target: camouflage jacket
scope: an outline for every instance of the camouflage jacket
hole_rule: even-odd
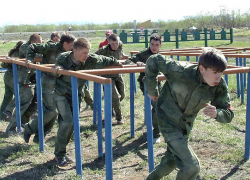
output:
[[[145,65],[147,60],[152,54],[153,56],[152,50],[151,52],[150,48],[148,48],[146,49],[142,51],[141,51],[127,60],[126,59],[125,64],[132,64],[130,63],[134,62],[132,63],[143,62]],[[145,73],[144,72],[140,73],[140,74],[137,80],[137,81],[142,83],[143,77],[144,79]]]
[[[43,55],[42,64],[55,64],[57,56],[61,53],[66,51],[63,49],[63,45],[59,42],[60,43],[47,42],[45,45],[40,43],[30,44],[27,49],[27,55],[26,59],[31,61],[34,62],[34,58],[36,55],[37,54],[41,54]]]
[[[122,48],[122,43],[120,43],[118,49],[114,51],[111,48],[109,44],[105,46],[102,47],[95,52],[95,53],[99,55],[103,55],[109,57],[113,57],[118,60],[121,59],[123,51]],[[116,78],[120,76],[119,74],[114,74],[112,75],[105,75],[102,77],[115,78]]]
[[[116,59],[112,57],[108,57],[94,54],[90,54],[85,63],[82,63],[76,64],[72,61],[72,57],[73,51],[63,52],[60,56],[57,57],[55,66],[61,66],[63,69],[68,70],[76,71],[78,70],[99,69],[100,69],[107,66],[115,65],[119,65],[119,63]],[[69,76],[62,75],[56,78],[55,88],[55,92],[60,95],[64,95],[71,99],[72,90],[71,85],[71,77]],[[82,90],[85,84],[86,84],[86,80],[82,79],[78,79],[78,91],[79,95],[82,95]]]
[[[30,80],[33,75],[34,77],[35,71],[36,70],[28,68],[25,66],[18,65],[18,80],[19,84],[31,84],[31,81]],[[19,50],[19,58],[22,59],[26,59],[27,49],[28,47],[31,43],[32,42],[28,41],[22,45]]]
[[[221,80],[219,84],[213,87],[210,86],[202,81],[202,78],[197,65],[190,64],[186,62],[173,61],[168,59],[164,56],[158,54],[156,55],[152,55],[147,61],[145,70],[146,76],[146,92],[150,95],[154,96],[158,96],[159,93],[157,89],[157,76],[159,72],[163,73],[167,79],[163,87],[160,92],[159,98],[157,101],[157,108],[161,109],[164,114],[164,119],[169,120],[180,126],[188,132],[192,130],[193,123],[199,111],[211,100],[211,104],[217,108],[217,117],[216,121],[223,123],[228,123],[232,121],[234,114],[231,109],[229,95],[228,91],[227,86],[223,78]]]

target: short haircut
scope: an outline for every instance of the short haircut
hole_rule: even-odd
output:
[[[209,68],[217,72],[222,72],[226,69],[227,65],[227,61],[225,57],[220,50],[213,48],[209,47],[207,48],[203,48],[202,53],[199,58],[199,62],[198,64],[203,66],[205,69]]]
[[[116,34],[112,34],[109,36],[109,40],[114,41],[120,40],[120,37]]]
[[[161,37],[162,36],[157,33],[153,33],[150,37],[150,43],[151,41],[151,40],[160,41],[160,44],[162,42]]]
[[[60,37],[60,34],[57,32],[53,32],[51,35],[51,39],[52,41],[54,37]]]
[[[32,42],[36,41],[36,40],[41,38],[41,36],[39,34],[35,33],[31,35],[29,41]]]
[[[79,38],[75,40],[73,44],[73,49],[81,49],[85,48],[90,49],[91,47],[91,45],[89,41],[87,40],[89,39],[83,38]]]
[[[75,37],[71,34],[67,33],[63,33],[65,34],[62,34],[60,41],[61,45],[62,44],[65,42],[70,43],[74,41],[75,39]]]

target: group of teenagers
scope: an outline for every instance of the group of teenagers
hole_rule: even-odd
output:
[[[123,45],[118,35],[109,30],[105,32],[106,36],[106,40],[100,43],[99,49],[94,53],[90,54],[91,44],[86,38],[75,38],[71,33],[65,33],[61,36],[57,33],[52,33],[50,41],[43,43],[40,35],[35,33],[31,35],[29,40],[25,44],[21,41],[9,52],[8,56],[13,58],[26,59],[26,66],[18,66],[18,75],[20,102],[21,123],[24,129],[23,137],[26,143],[29,143],[30,137],[34,134],[33,142],[39,143],[38,130],[38,119],[34,119],[30,122],[30,118],[37,110],[36,104],[35,79],[35,70],[29,67],[29,63],[36,63],[38,58],[42,56],[41,64],[54,64],[55,73],[43,72],[42,81],[43,114],[44,136],[49,133],[57,119],[58,127],[54,153],[57,165],[61,167],[66,166],[74,161],[67,153],[66,148],[73,133],[73,116],[71,78],[68,76],[59,74],[57,70],[62,69],[75,71],[79,70],[96,69],[100,69],[109,66],[124,66],[117,60],[126,59],[125,64],[137,64],[137,66],[145,66],[145,72],[139,75],[137,81],[139,82],[142,93],[151,99],[152,111],[153,143],[160,143],[160,134],[162,135],[167,146],[166,152],[163,156],[159,165],[148,175],[147,180],[157,180],[171,173],[175,169],[179,170],[175,179],[182,180],[192,180],[196,179],[200,171],[200,164],[198,159],[191,147],[189,145],[189,138],[193,125],[198,113],[202,108],[205,115],[221,123],[230,123],[234,116],[226,82],[222,77],[224,71],[227,67],[227,62],[225,56],[218,50],[214,48],[204,48],[199,58],[198,64],[193,64],[186,62],[176,61],[160,54],[160,48],[162,44],[161,36],[157,33],[154,33],[150,36],[149,47],[128,58],[123,51]],[[123,124],[124,120],[122,116],[121,103],[125,96],[123,79],[121,74],[103,76],[112,79],[112,107],[117,124]],[[13,103],[14,88],[12,66],[7,63],[2,63],[2,67],[8,68],[4,75],[5,93],[3,101],[1,105],[1,114],[7,111],[8,107]],[[78,89],[79,105],[83,97],[89,100],[89,104],[93,103],[86,84],[86,80],[82,79],[78,79]],[[16,113],[15,110],[6,129],[6,133],[10,134],[16,131]],[[157,76],[162,73],[167,79],[163,85],[158,81]]]

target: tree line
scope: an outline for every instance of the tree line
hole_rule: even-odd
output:
[[[167,21],[159,20],[156,22],[151,22],[149,29],[159,29],[164,30],[168,29],[171,33],[176,29],[183,29],[188,30],[191,26],[195,26],[197,28],[201,31],[205,28],[221,29],[222,28],[227,29],[232,27],[235,28],[250,28],[250,8],[247,12],[243,13],[239,10],[233,10],[230,12],[225,8],[221,8],[219,14],[215,15],[209,12],[203,13],[202,12],[195,16],[186,16],[181,20],[169,20]],[[98,24],[90,23],[78,25],[76,24],[44,24],[30,25],[26,24],[18,25],[8,25],[4,27],[4,33],[25,32],[40,32],[63,31],[68,31],[69,26],[74,31],[95,30],[118,29],[134,29],[134,22],[126,22],[122,24],[117,23],[105,24]],[[3,26],[0,30],[3,31]]]

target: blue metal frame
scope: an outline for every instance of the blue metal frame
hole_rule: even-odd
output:
[[[144,96],[145,114],[145,118],[147,129],[147,140],[148,152],[148,156],[149,172],[152,172],[154,168],[154,157],[153,140],[152,122],[151,101],[151,100],[148,96],[146,92],[146,87],[144,87]]]
[[[248,73],[247,84],[247,97],[246,112],[246,125],[245,140],[245,154],[244,156],[247,161],[249,159],[250,143],[250,73]]]
[[[103,152],[102,135],[102,100],[101,96],[102,96],[101,84],[97,83],[94,82],[96,87],[96,102],[97,106],[95,107],[97,112],[98,128],[97,126],[98,132],[97,131],[98,141],[98,154],[99,158],[102,158],[103,156]]]
[[[113,160],[112,143],[112,116],[111,112],[112,108],[112,84],[105,84],[104,87],[104,98],[105,108],[104,106],[105,112],[105,155],[106,173],[106,179],[108,180],[112,180],[113,178],[113,173],[112,169],[113,167],[113,163],[112,158]]]
[[[130,119],[131,133],[131,137],[134,138],[135,136],[135,130],[134,115],[134,92],[133,88],[134,90],[133,86],[134,84],[133,81],[134,83],[133,76],[134,78],[134,73],[130,73]]]
[[[73,112],[73,116],[74,124],[73,122],[74,128],[74,133],[75,147],[75,151],[76,167],[77,175],[80,175],[82,178],[82,165],[81,150],[81,146],[80,131],[79,114],[79,108],[78,91],[78,87],[77,78],[73,76],[71,76],[72,95]]]
[[[15,97],[16,111],[15,109],[16,113],[17,128],[17,132],[19,132],[20,134],[21,130],[21,120],[20,107],[20,103],[19,88],[18,77],[17,68],[17,64],[12,63],[13,75],[14,85]]]
[[[41,82],[42,72],[40,70],[36,70],[36,84],[37,102],[38,118],[38,125],[39,141],[39,148],[41,152],[44,152],[44,135],[43,118],[43,110],[42,93],[42,86]]]

